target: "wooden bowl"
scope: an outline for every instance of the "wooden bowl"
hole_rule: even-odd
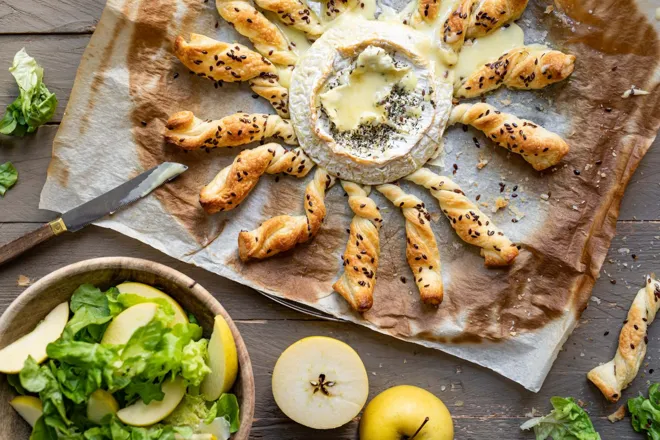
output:
[[[231,329],[237,346],[239,365],[239,374],[233,390],[239,399],[241,423],[239,431],[232,436],[232,440],[248,440],[254,414],[255,395],[254,380],[250,358],[242,337],[229,315],[216,299],[205,289],[192,279],[181,273],[164,265],[140,259],[120,257],[111,257],[83,261],[60,269],[39,280],[16,298],[0,318],[0,348],[4,347],[30,331],[57,305],[68,300],[78,286],[85,283],[90,283],[104,290],[126,281],[134,281],[144,283],[161,289],[170,295],[186,310],[194,314],[204,329],[204,337],[210,337],[214,317],[219,314],[223,316]],[[30,433],[30,426],[10,407],[9,402],[15,395],[15,391],[8,385],[5,374],[0,375],[0,439],[28,440]]]

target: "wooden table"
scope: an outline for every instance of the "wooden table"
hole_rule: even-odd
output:
[[[534,434],[520,432],[519,426],[531,412],[547,413],[551,395],[572,396],[584,403],[604,439],[642,439],[631,429],[629,419],[612,425],[604,418],[619,406],[607,404],[598,391],[586,379],[586,372],[600,362],[608,361],[614,353],[619,330],[632,300],[647,273],[660,271],[660,180],[660,144],[656,142],[633,178],[625,197],[618,224],[618,230],[588,308],[558,358],[540,393],[534,394],[490,371],[443,353],[393,339],[352,324],[321,321],[293,311],[272,302],[253,290],[166,256],[148,246],[115,232],[96,227],[59,237],[0,269],[0,313],[24,288],[16,285],[20,274],[35,280],[65,265],[85,259],[106,256],[133,256],[164,263],[196,279],[219,299],[237,323],[251,354],[257,387],[256,417],[252,433],[253,439],[357,439],[358,419],[342,428],[327,432],[309,430],[287,419],[274,403],[270,388],[271,371],[278,356],[288,345],[303,337],[314,335],[332,336],[347,342],[358,351],[368,370],[372,397],[384,389],[399,384],[417,385],[433,392],[447,404],[454,418],[457,439],[532,439]],[[0,243],[6,242],[53,218],[55,214],[37,209],[51,154],[51,144],[66,106],[78,64],[106,0],[2,0],[0,4],[0,109],[4,109],[17,95],[15,82],[7,71],[14,54],[23,47],[45,68],[47,85],[61,101],[53,121],[33,135],[22,139],[0,137],[0,164],[10,159],[20,172],[19,183],[0,200]],[[647,390],[649,381],[660,374],[660,325],[651,328],[648,354],[639,375],[625,394],[626,399]]]

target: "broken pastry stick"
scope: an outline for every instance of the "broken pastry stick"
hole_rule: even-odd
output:
[[[254,7],[252,3],[246,0],[216,0],[216,7],[221,17],[235,28],[237,32],[249,39],[259,53],[274,63],[283,66],[292,66],[296,64],[298,56],[293,50],[287,38],[279,28]]]
[[[426,168],[422,168],[404,178],[430,190],[431,194],[438,200],[441,210],[449,220],[452,227],[463,241],[481,248],[481,254],[485,259],[485,266],[506,266],[511,264],[519,253],[517,246],[508,239],[505,235],[472,201],[467,198],[459,186],[447,177],[438,175]]]
[[[284,215],[274,217],[266,221],[258,228],[252,231],[240,231],[238,239],[239,258],[244,262],[254,259],[263,259],[273,256],[291,249],[298,244],[308,241],[318,233],[326,214],[324,199],[326,192],[335,182],[335,178],[329,175],[324,169],[317,167],[313,180],[306,187],[304,203],[305,215],[294,216]]]
[[[384,184],[375,188],[396,206],[400,208],[405,218],[405,224],[407,240],[406,253],[407,260],[412,271],[423,302],[434,305],[439,305],[443,299],[443,286],[440,256],[435,237],[431,227],[430,215],[426,210],[422,201],[413,195],[407,194],[398,186],[391,184]]]
[[[265,10],[273,12],[283,24],[303,32],[310,40],[315,40],[323,34],[324,28],[317,15],[304,2],[304,0],[255,0],[257,6]]]
[[[480,0],[471,14],[470,21],[467,31],[467,38],[478,38],[486,35],[502,26],[508,22],[515,20],[521,16],[527,6],[528,0]]]
[[[615,402],[620,399],[622,392],[632,381],[636,376],[645,356],[648,342],[648,327],[653,321],[660,306],[660,283],[651,276],[646,276],[646,286],[639,290],[631,306],[620,334],[616,354],[612,360],[593,369],[587,374],[588,379],[598,387],[608,401]]]
[[[365,312],[373,306],[373,293],[375,286],[380,251],[379,230],[383,221],[376,203],[369,196],[370,186],[362,186],[352,182],[340,181],[349,198],[348,203],[354,213],[349,232],[349,238],[343,258],[344,273],[333,285],[333,289],[342,295],[353,309],[359,312]]]
[[[500,146],[520,155],[537,170],[542,170],[555,165],[569,152],[569,146],[561,137],[530,121],[521,119],[511,114],[501,112],[489,104],[483,103],[475,104],[461,104],[453,108],[449,120],[449,124],[461,123],[466,125],[470,125],[485,133],[490,139]]]
[[[496,89],[503,85],[515,89],[540,89],[552,84],[563,80],[570,76],[574,70],[575,56],[565,54],[559,51],[540,47],[525,46],[518,48],[512,49],[502,55],[495,61],[484,64],[462,81],[455,91],[455,96],[463,98],[472,98]]]
[[[244,150],[237,156],[232,164],[222,169],[210,183],[203,188],[200,194],[200,204],[207,213],[211,214],[236,208],[249,194],[257,184],[261,176],[265,173],[272,174],[285,173],[300,178],[306,176],[315,165],[310,158],[299,148],[292,150],[287,150],[278,144],[270,143],[248,150]]]
[[[411,18],[411,24],[415,27],[423,22],[432,22],[436,20],[438,16],[440,9],[440,5],[442,0],[418,0],[417,7]]]
[[[455,53],[459,53],[464,43],[472,10],[476,0],[460,0],[443,25],[442,39],[443,43],[452,49]]]
[[[270,138],[277,139],[291,145],[297,145],[297,140],[292,126],[289,121],[276,115],[239,113],[225,117],[219,120],[202,120],[198,118],[190,111],[183,111],[174,114],[167,120],[165,137],[166,141],[186,150],[240,146],[252,142]]]
[[[180,36],[176,38],[174,46],[174,53],[184,65],[199,76],[207,78],[217,83],[248,81],[254,92],[268,100],[281,117],[288,118],[288,89],[279,83],[278,69],[269,61],[261,55],[242,45],[236,43],[232,44],[215,40],[198,34],[191,34],[190,42],[186,42],[184,38]]]

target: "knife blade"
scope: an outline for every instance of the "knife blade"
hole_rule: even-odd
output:
[[[165,183],[172,180],[187,170],[187,166],[177,163],[167,162],[147,171],[111,190],[65,213],[59,218],[44,225],[38,229],[0,247],[0,265],[10,260],[48,239],[67,231],[74,232],[78,231],[91,223],[115,212],[124,207],[146,196]]]

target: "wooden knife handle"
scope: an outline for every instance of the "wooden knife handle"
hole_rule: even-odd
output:
[[[45,241],[67,230],[62,220],[58,218],[58,220],[45,224],[37,229],[22,236],[15,240],[4,245],[0,246],[0,265],[1,265],[19,256],[19,255]]]

